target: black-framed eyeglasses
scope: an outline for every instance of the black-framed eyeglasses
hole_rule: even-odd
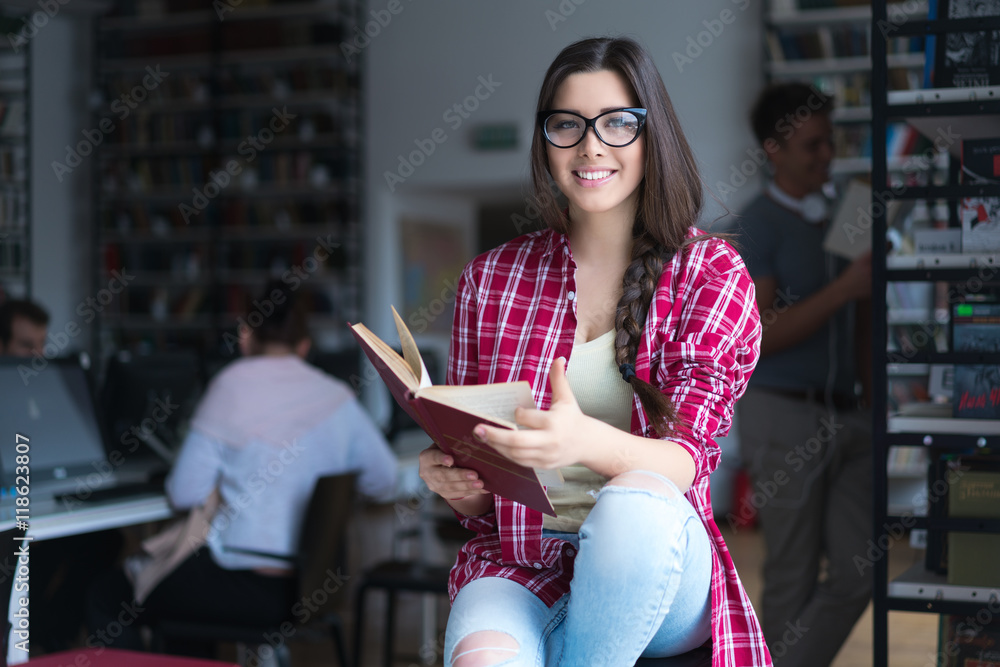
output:
[[[557,148],[571,148],[582,141],[588,127],[592,127],[599,140],[610,147],[624,147],[634,142],[639,136],[644,126],[647,112],[645,108],[621,108],[607,111],[589,119],[575,112],[563,110],[547,110],[537,113],[537,121],[547,141]]]

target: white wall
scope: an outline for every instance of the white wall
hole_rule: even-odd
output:
[[[89,119],[85,103],[89,79],[90,45],[89,23],[85,17],[59,14],[38,30],[31,40],[30,124],[31,158],[31,219],[32,231],[31,268],[32,296],[51,313],[50,340],[59,347],[59,354],[88,347],[90,328],[77,309],[92,291],[92,264],[89,253],[91,242],[89,177],[91,165],[86,159],[60,182],[52,166],[53,161],[66,162],[66,146],[78,144]],[[59,337],[56,333],[68,331],[80,331],[76,336]]]
[[[369,21],[390,19],[364,47],[367,247],[366,322],[382,335],[393,332],[386,304],[400,302],[399,244],[396,225],[406,208],[405,194],[446,194],[456,206],[472,212],[489,192],[526,195],[527,157],[535,99],[544,71],[557,52],[570,42],[591,35],[624,34],[638,39],[652,51],[700,164],[705,184],[713,189],[744,161],[754,144],[746,119],[746,109],[762,83],[761,3],[748,0],[506,0],[502,3],[448,0],[369,0]],[[64,159],[66,144],[75,145],[91,122],[85,102],[90,69],[90,16],[66,11],[52,19],[33,39],[32,118],[33,293],[52,313],[54,331],[81,319],[76,310],[93,288],[88,255],[91,222],[88,161],[59,183],[50,162]],[[468,146],[468,131],[477,124],[516,122],[521,145],[513,151],[477,152]],[[391,193],[383,173],[398,170],[400,154],[407,156],[436,131],[445,140]],[[444,113],[478,91],[485,96],[480,77],[499,84],[456,129],[457,115]],[[725,200],[726,207],[737,211],[760,187],[755,177]],[[716,218],[724,209],[707,197],[705,220]],[[694,61],[679,63],[674,58],[690,56]]]
[[[571,0],[511,0],[488,2],[396,0],[370,0],[368,20],[390,17],[386,25],[370,24],[379,33],[365,46],[367,181],[368,262],[374,267],[366,292],[367,318],[377,333],[392,334],[386,303],[399,301],[400,279],[385,259],[399,257],[395,232],[400,209],[399,194],[446,188],[475,200],[486,189],[523,192],[528,175],[528,149],[538,88],[551,59],[566,45],[585,36],[623,34],[640,40],[653,54],[699,162],[705,183],[714,190],[718,181],[729,182],[732,168],[738,168],[755,144],[746,119],[747,109],[762,83],[761,3],[748,0],[631,0],[627,1]],[[476,152],[469,147],[467,131],[476,124],[517,122],[520,145],[516,151]],[[387,184],[385,172],[399,172],[400,160],[427,143],[436,129],[443,139],[403,183]],[[459,118],[450,110],[491,79],[499,84],[456,129]],[[735,212],[760,189],[756,177],[729,196],[724,205]],[[716,219],[725,209],[708,197],[704,220]]]

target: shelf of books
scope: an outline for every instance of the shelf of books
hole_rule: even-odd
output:
[[[949,667],[996,660],[989,648],[1000,634],[995,608],[999,605],[997,568],[982,566],[1000,556],[1000,329],[1000,5],[966,0],[931,0],[921,16],[898,14],[885,2],[872,3],[872,88],[873,190],[869,210],[872,229],[874,295],[875,341],[885,340],[884,346],[876,346],[874,403],[875,516],[873,542],[890,545],[909,528],[920,534],[925,557],[902,575],[889,581],[885,559],[874,563],[874,664],[888,664],[888,615],[895,610],[941,614],[937,664]],[[901,512],[889,493],[890,482],[912,457],[904,452],[919,452],[924,472],[919,507],[912,513]],[[892,76],[893,39],[923,39],[925,67],[920,86]],[[989,620],[973,631],[958,625],[954,619],[972,617],[989,610]]]
[[[352,0],[257,1],[252,3],[205,3],[177,0],[167,3],[119,1],[96,25],[94,124],[102,138],[97,148],[100,171],[93,189],[100,222],[96,236],[98,282],[115,270],[136,275],[126,292],[101,315],[99,350],[188,346],[210,353],[234,354],[233,336],[268,280],[277,280],[307,295],[315,335],[327,349],[349,341],[345,325],[360,315],[360,72],[356,58],[346,59],[339,46],[357,25],[361,4]]]
[[[30,42],[13,39],[0,39],[0,302],[7,295],[15,297],[30,296],[30,251],[31,243],[29,217],[30,186],[28,114],[30,70]],[[15,36],[24,26],[19,18],[4,15],[0,9],[0,28],[2,34]]]
[[[764,19],[765,49],[765,75],[769,81],[790,80],[809,82],[821,91],[834,96],[835,158],[831,169],[837,180],[843,180],[855,176],[867,176],[871,170],[871,71],[872,11],[868,3],[798,0],[771,0]],[[925,65],[923,35],[892,38],[888,57],[891,75],[902,88],[918,88],[922,87]],[[913,0],[892,5],[895,12],[911,17],[926,17],[929,8],[926,0]]]

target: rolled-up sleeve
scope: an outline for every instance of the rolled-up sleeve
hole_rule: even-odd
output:
[[[470,385],[479,383],[478,370],[477,293],[474,279],[475,263],[471,262],[465,269],[461,275],[458,283],[446,379],[447,385]],[[491,511],[481,516],[467,516],[455,512],[462,526],[479,534],[487,534],[495,531],[497,524],[495,512]]]
[[[660,359],[654,381],[676,406],[678,419],[672,426],[674,432],[668,439],[677,442],[689,452],[696,465],[696,476],[713,473],[719,462],[720,450],[713,439],[729,432],[736,402],[743,394],[759,356],[761,329],[753,282],[738,255],[725,245],[729,252],[718,253],[699,274],[699,281],[683,294],[679,322],[666,320],[658,333]]]
[[[446,378],[446,385],[469,385],[478,383],[477,305],[476,292],[473,275],[473,264],[469,263],[459,278],[457,290]]]

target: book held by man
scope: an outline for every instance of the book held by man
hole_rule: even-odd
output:
[[[514,430],[519,428],[514,419],[515,407],[535,408],[529,384],[524,381],[481,385],[445,386],[432,384],[413,338],[399,314],[392,308],[393,314],[402,349],[402,356],[361,323],[349,325],[352,333],[400,406],[422,427],[439,448],[453,457],[457,467],[475,470],[483,481],[487,490],[541,512],[556,516],[537,470],[513,462],[473,435],[475,425],[484,424]]]

